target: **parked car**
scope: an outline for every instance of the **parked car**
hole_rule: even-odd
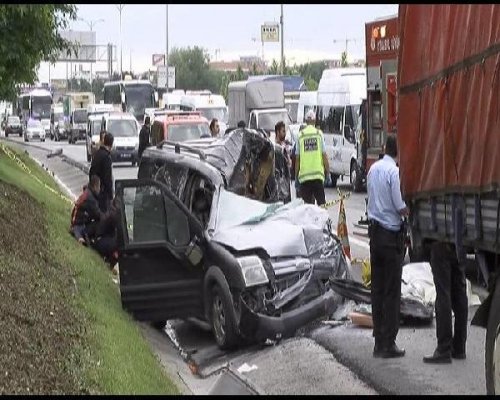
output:
[[[349,268],[341,245],[332,228],[327,211],[299,200],[284,205],[281,191],[272,188],[282,185],[290,190],[290,180],[275,171],[276,146],[265,136],[253,130],[237,129],[223,138],[181,143],[165,142],[145,150],[140,163],[137,180],[116,180],[116,193],[121,209],[118,232],[119,244],[120,286],[122,306],[138,320],[149,321],[160,327],[169,319],[194,317],[209,322],[219,347],[223,349],[233,348],[243,343],[279,339],[293,335],[298,328],[321,317],[329,316],[343,299],[330,288],[330,278],[350,278]]]
[[[24,132],[24,141],[27,142],[34,139],[38,139],[43,142],[45,142],[45,138],[46,134],[45,129],[40,120],[30,119],[27,123],[26,128]]]
[[[5,137],[8,137],[9,134],[18,134],[20,138],[23,134],[22,124],[21,126],[20,118],[17,116],[9,116],[7,119],[5,126]]]

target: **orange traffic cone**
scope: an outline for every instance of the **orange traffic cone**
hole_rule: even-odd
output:
[[[337,235],[340,240],[345,254],[350,260],[351,258],[350,247],[349,243],[347,226],[345,210],[343,200],[341,197],[339,215],[337,229]]]

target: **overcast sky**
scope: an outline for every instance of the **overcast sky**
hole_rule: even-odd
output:
[[[213,60],[236,60],[241,56],[262,56],[262,45],[260,39],[260,26],[266,22],[279,22],[280,12],[280,5],[258,4],[210,5],[174,4],[168,7],[169,48],[193,46],[197,45],[206,49]],[[345,39],[352,39],[348,44],[349,58],[365,58],[364,41],[364,24],[379,17],[396,14],[398,10],[397,4],[361,5],[284,4],[284,39],[285,57],[289,63],[300,63],[322,59],[340,58],[340,54],[345,48]],[[166,6],[155,4],[125,4],[122,13],[123,68],[128,71],[130,64],[130,55],[132,55],[132,68],[134,72],[142,72],[152,68],[151,61],[152,53],[165,53],[166,43]],[[94,5],[78,4],[78,17],[88,21],[105,20],[94,24],[98,45],[104,45],[110,42],[116,44],[119,61],[120,45],[119,12],[115,4]],[[264,43],[264,57],[268,60],[280,57],[280,43]],[[51,78],[61,79],[66,77],[66,67],[64,63],[59,63],[51,69]],[[48,80],[48,66],[45,62],[39,69],[39,78],[42,82]],[[88,25],[80,20],[71,23],[72,30],[89,30]],[[106,63],[98,63],[94,70],[106,70]],[[89,69],[88,65],[83,69]]]

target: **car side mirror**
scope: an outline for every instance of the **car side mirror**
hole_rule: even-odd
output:
[[[199,240],[195,237],[190,243],[187,248],[185,254],[186,258],[189,260],[192,265],[198,265],[201,261],[203,257],[203,252],[199,245],[198,246]]]

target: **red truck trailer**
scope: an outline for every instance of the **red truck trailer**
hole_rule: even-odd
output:
[[[367,87],[367,97],[361,108],[362,133],[360,138],[361,150],[358,161],[359,169],[359,187],[366,189],[366,179],[369,168],[379,157],[383,152],[383,147],[387,134],[396,134],[397,110],[397,76],[398,54],[400,42],[398,27],[398,15],[392,15],[374,20],[365,24],[366,67]]]
[[[486,328],[485,357],[486,384],[488,394],[500,394],[500,284],[498,276],[500,261],[500,27],[500,5],[485,5],[448,4],[444,5],[399,5],[399,29],[401,42],[399,52],[398,77],[399,81],[397,129],[402,192],[410,209],[410,223],[413,257],[428,260],[429,244],[436,241],[453,243],[461,259],[467,254],[473,254],[488,286],[489,295],[475,314],[472,323]]]

